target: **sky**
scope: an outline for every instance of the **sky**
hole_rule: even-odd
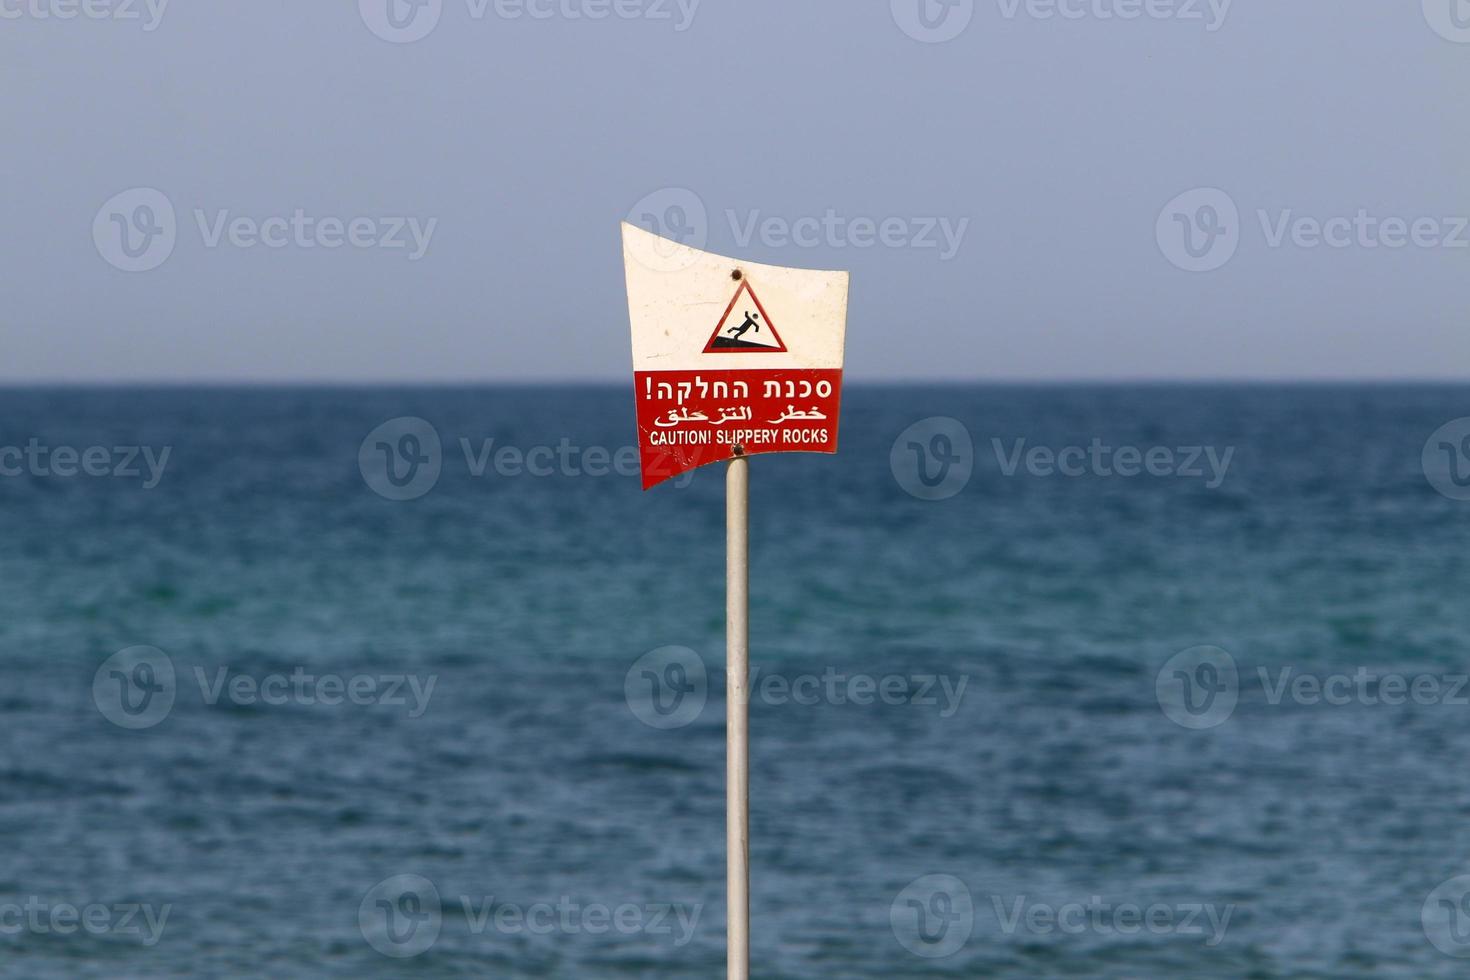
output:
[[[631,371],[619,225],[626,219],[712,251],[769,264],[852,271],[846,369],[851,380],[1465,379],[1470,373],[1470,0],[1344,3],[1339,0],[261,0],[235,4],[156,0],[0,0],[0,222],[0,383],[619,381]]]

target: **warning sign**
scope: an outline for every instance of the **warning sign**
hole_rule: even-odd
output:
[[[644,489],[699,466],[743,456],[772,452],[836,452],[842,377],[848,285],[848,274],[757,265],[688,248],[625,223],[623,231],[635,371],[635,396]],[[753,358],[726,358],[735,353],[761,353]],[[712,333],[710,319],[717,310],[718,316]]]
[[[705,348],[704,353],[787,352],[785,347],[749,282],[742,277],[735,294]]]

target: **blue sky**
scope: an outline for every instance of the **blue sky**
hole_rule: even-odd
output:
[[[1465,92],[1470,90],[1470,1],[1376,4],[1186,0],[356,0],[228,5],[122,0],[0,0],[0,124],[6,134],[0,266],[0,381],[364,381],[619,380],[630,372],[618,222],[628,218],[710,249],[771,263],[853,271],[848,367],[852,379],[1464,378],[1470,371],[1470,203]]]

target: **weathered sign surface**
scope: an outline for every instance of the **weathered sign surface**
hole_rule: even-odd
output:
[[[624,223],[623,238],[631,327],[641,467],[644,489],[696,467],[736,457],[775,452],[836,453],[837,445],[849,276],[844,272],[811,271],[751,263],[696,250]]]

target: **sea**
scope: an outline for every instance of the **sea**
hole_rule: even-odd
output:
[[[1457,978],[1470,970],[1470,387],[1446,385],[854,385],[844,395],[838,455],[757,455],[750,462],[751,963],[757,978]],[[705,978],[724,976],[724,464],[642,491],[630,386],[9,388],[0,391],[0,976],[20,978],[266,977]]]

